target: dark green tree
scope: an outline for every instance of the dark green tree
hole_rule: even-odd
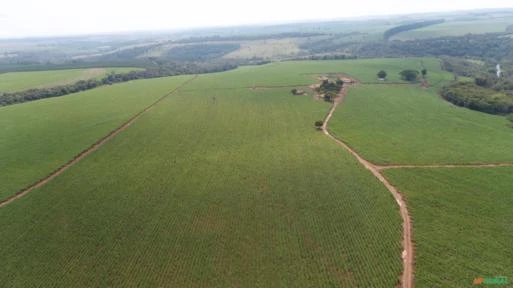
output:
[[[415,70],[406,69],[408,70],[404,70],[399,73],[402,79],[406,81],[412,82],[416,80],[417,80],[418,76],[419,76],[419,72]]]
[[[382,70],[378,72],[377,75],[379,79],[385,79],[387,76],[387,72],[383,70]]]

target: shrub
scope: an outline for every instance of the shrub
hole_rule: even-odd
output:
[[[382,70],[378,72],[377,75],[379,79],[385,79],[387,75],[387,72],[383,70]]]
[[[319,121],[315,121],[315,126],[317,129],[321,129],[324,123],[322,120],[317,120]]]
[[[415,70],[406,69],[408,70],[404,70],[399,73],[402,79],[406,81],[412,82],[416,80],[417,80],[418,76],[419,76],[419,72]]]

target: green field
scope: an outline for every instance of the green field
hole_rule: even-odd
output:
[[[109,142],[46,185],[0,209],[0,282],[6,287],[326,287],[396,287],[402,272],[402,225],[396,202],[384,186],[349,153],[311,126],[326,115],[330,105],[311,96],[292,96],[289,90],[317,83],[319,75],[349,75],[362,81],[351,88],[329,124],[329,129],[372,162],[413,164],[513,162],[513,132],[504,118],[455,107],[438,97],[435,91],[453,76],[441,70],[437,58],[285,62],[239,68],[228,72],[202,75],[162,101]],[[512,265],[511,187],[513,168],[415,169],[384,170],[385,175],[405,195],[414,223],[416,287],[470,287],[476,277],[510,276]],[[0,198],[4,198],[52,171],[139,111],[193,76],[133,81],[70,95],[0,108],[0,165]],[[427,68],[431,89],[399,80],[399,71]],[[380,69],[388,71],[387,82],[375,79]]]
[[[198,83],[193,86],[188,86],[188,89],[218,89],[223,88],[263,86],[298,85],[302,85],[307,86],[318,82],[318,76],[323,74],[332,73],[336,75],[343,73],[356,78],[365,83],[381,83],[377,78],[376,74],[379,70],[384,69],[388,72],[388,82],[396,82],[405,83],[400,78],[399,72],[405,69],[414,69],[421,70],[424,66],[429,69],[430,76],[436,84],[445,79],[452,79],[452,76],[448,73],[440,71],[440,65],[438,60],[433,58],[410,58],[401,60],[393,59],[374,59],[354,60],[332,61],[292,61],[273,63],[267,65],[242,67],[241,68],[223,73],[211,74],[202,76],[212,81]]]
[[[81,80],[98,79],[103,77],[112,72],[121,73],[125,73],[130,71],[137,70],[137,68],[93,68],[91,69],[81,69],[59,70],[46,71],[28,72],[20,72],[4,73],[0,74],[0,92],[12,92],[26,90],[34,88],[40,88],[71,84]]]
[[[0,108],[0,172],[0,200],[35,182],[71,159],[80,152],[114,129],[133,115],[149,105],[159,97],[169,92],[189,77],[177,77],[169,79],[158,79],[142,81],[136,81],[99,88],[84,92],[57,98],[42,100]]]
[[[239,86],[250,68],[232,72],[202,76],[189,84],[180,92],[166,99],[106,145],[48,184],[0,210],[0,261],[2,265],[0,282],[7,287],[56,286],[67,287],[153,287],[157,286],[186,287],[395,287],[401,272],[401,222],[394,200],[377,179],[359,165],[353,157],[312,127],[312,123],[325,115],[329,105],[308,97],[290,96],[289,88],[254,90],[246,88],[204,90],[197,87],[215,87],[221,78],[226,85]],[[77,96],[67,97],[11,106],[34,113],[32,106],[43,102],[49,105]],[[129,82],[133,89],[153,87],[154,82]],[[171,88],[181,81],[168,78],[157,80]],[[326,63],[326,69],[334,69],[341,63]],[[144,92],[156,98],[160,93]],[[27,129],[17,125],[12,129]]]
[[[488,19],[468,21],[450,21],[440,24],[430,26],[419,29],[407,31],[396,35],[391,40],[409,40],[435,37],[450,36],[460,36],[471,33],[476,34],[504,32],[509,25],[513,25],[513,17],[507,17],[505,18]]]
[[[425,90],[415,85],[362,85],[351,88],[344,102],[335,114],[330,126],[331,130],[368,159],[378,164],[405,163],[413,164],[454,163],[482,163],[513,162],[513,131],[504,117],[486,114],[454,106],[438,97],[431,89]]]
[[[459,288],[472,287],[473,279],[480,277],[493,277],[504,276],[509,278],[510,285],[496,287],[510,287],[513,276],[513,224],[513,199],[512,194],[513,168],[490,168],[474,169],[470,168],[448,169],[412,169],[386,170],[385,175],[406,195],[414,223],[413,236],[416,248],[416,287],[450,287]]]
[[[178,82],[168,85],[166,80],[141,81],[104,87],[56,99],[49,99],[26,104],[0,108],[0,119],[2,135],[6,135],[0,141],[1,160],[0,164],[4,172],[0,176],[0,199],[12,194],[48,174],[111,130],[160,96],[173,89]],[[187,90],[205,93],[213,89],[247,88],[256,86],[291,85],[302,85],[307,86],[318,81],[318,73],[345,72],[365,81],[375,82],[375,72],[387,66],[391,81],[399,81],[397,73],[405,67],[420,67],[420,59],[410,59],[402,61],[383,59],[373,60],[343,61],[286,62],[261,66],[243,67],[233,71],[222,73],[203,75],[204,80],[183,88]],[[437,59],[427,59],[422,61],[426,65],[437,65]],[[40,139],[35,144],[33,139]],[[82,107],[92,107],[87,110]]]

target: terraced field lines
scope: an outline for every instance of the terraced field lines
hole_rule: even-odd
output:
[[[179,86],[167,94],[161,97],[141,111],[136,114],[120,126],[93,144],[88,148],[78,154],[71,160],[45,177],[33,184],[21,190],[10,197],[0,200],[0,208],[1,208],[24,196],[34,190],[43,186],[50,181],[61,174],[87,156],[98,149],[121,132],[126,129],[146,112],[151,110],[156,105],[169,96],[173,94],[198,77],[196,76],[190,79],[189,79]]]

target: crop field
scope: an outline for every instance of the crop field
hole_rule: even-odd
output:
[[[480,277],[493,277],[504,276],[510,279],[513,275],[513,225],[513,201],[511,183],[513,183],[513,167],[493,168],[423,169],[402,169],[385,171],[385,175],[406,195],[414,221],[413,235],[417,248],[416,267],[416,287],[453,287],[458,288],[471,287],[474,279]]]
[[[326,102],[315,100],[311,91],[305,96],[291,96],[291,88],[307,89],[322,75],[348,75],[358,79],[337,109],[327,128],[373,164],[453,164],[513,162],[513,132],[505,118],[454,107],[436,95],[438,87],[453,76],[441,70],[437,58],[324,61],[284,62],[241,68],[227,72],[201,75],[158,103],[113,139],[44,186],[0,209],[0,282],[7,287],[142,287],[397,287],[402,273],[402,221],[396,202],[388,190],[348,152],[313,127],[314,121],[323,119],[331,106]],[[497,168],[424,168],[383,170],[383,174],[404,194],[412,218],[415,247],[415,287],[470,287],[475,277],[510,276],[512,265],[511,188],[513,167]],[[0,108],[0,152],[0,199],[5,198],[55,169],[161,97],[194,77],[182,76],[128,82],[66,96]],[[400,70],[428,68],[429,89],[399,79]],[[378,81],[375,74],[382,69],[388,71],[388,81]]]
[[[35,182],[63,164],[125,121],[131,116],[171,90],[187,78],[181,77],[167,79],[160,79],[130,82],[96,89],[63,97],[42,100],[0,108],[0,165],[0,200]]]
[[[81,69],[59,70],[46,71],[28,72],[20,72],[4,73],[0,74],[0,92],[12,92],[31,89],[32,88],[39,88],[70,84],[81,80],[85,80],[97,78],[101,78],[111,72],[122,73],[132,71],[139,68],[93,68],[91,69]]]
[[[449,73],[440,71],[440,65],[438,60],[433,58],[409,58],[398,61],[397,59],[375,59],[353,60],[331,61],[289,61],[259,66],[243,67],[233,71],[229,71],[225,73],[211,74],[202,76],[212,81],[196,83],[195,85],[186,87],[186,89],[203,89],[245,87],[289,86],[300,85],[307,86],[318,82],[318,76],[331,73],[336,75],[341,74],[346,74],[360,80],[365,83],[381,83],[377,78],[376,74],[379,70],[384,69],[388,72],[388,82],[393,82],[406,83],[400,79],[399,71],[410,68],[420,70],[425,67],[429,70],[430,76],[438,82],[444,79],[452,79]]]
[[[138,286],[209,287],[395,287],[401,272],[401,220],[392,197],[377,179],[359,165],[353,157],[311,126],[314,121],[323,118],[329,106],[310,97],[291,96],[288,88],[249,89],[235,87],[252,79],[243,80],[248,68],[233,72],[201,76],[160,103],[111,141],[45,186],[0,209],[0,263],[0,282],[8,287],[53,286],[93,287],[103,286],[134,287]],[[232,89],[202,89],[197,87],[216,87],[219,77],[232,84]],[[179,82],[168,77],[158,81],[169,90]],[[147,81],[129,82],[142,90],[152,86]],[[12,106],[29,111],[37,102]],[[45,101],[50,105],[54,101],[76,97],[68,96]]]
[[[174,81],[154,80],[114,85],[55,99],[50,99],[0,108],[0,119],[2,135],[6,135],[0,141],[1,160],[0,164],[3,172],[0,176],[0,199],[10,195],[46,175],[67,161],[135,113],[141,110],[157,98],[172,90],[181,80]],[[302,85],[307,86],[317,81],[317,73],[349,71],[360,79],[375,82],[374,73],[382,67],[388,67],[390,78],[396,77],[392,71],[399,71],[404,67],[419,65],[419,59],[406,60],[402,63],[392,60],[377,60],[298,62],[287,62],[254,67],[247,67],[223,73],[203,75],[204,79],[182,89],[205,93],[214,88],[226,89],[281,85]],[[428,64],[436,65],[436,59],[422,61]],[[35,144],[33,139],[39,139]]]
[[[393,40],[408,40],[426,38],[448,36],[461,36],[469,33],[476,34],[490,33],[501,32],[505,32],[507,27],[513,24],[513,17],[502,18],[467,21],[451,21],[414,30],[407,31],[399,34],[393,37]]]
[[[480,163],[513,162],[513,131],[508,125],[508,121],[503,116],[495,116],[457,107],[441,99],[430,89],[426,90],[416,86],[407,85],[361,85],[351,88],[343,104],[336,112],[330,126],[331,131],[344,140],[368,159],[378,164],[419,164],[444,163],[449,164],[460,163]]]

